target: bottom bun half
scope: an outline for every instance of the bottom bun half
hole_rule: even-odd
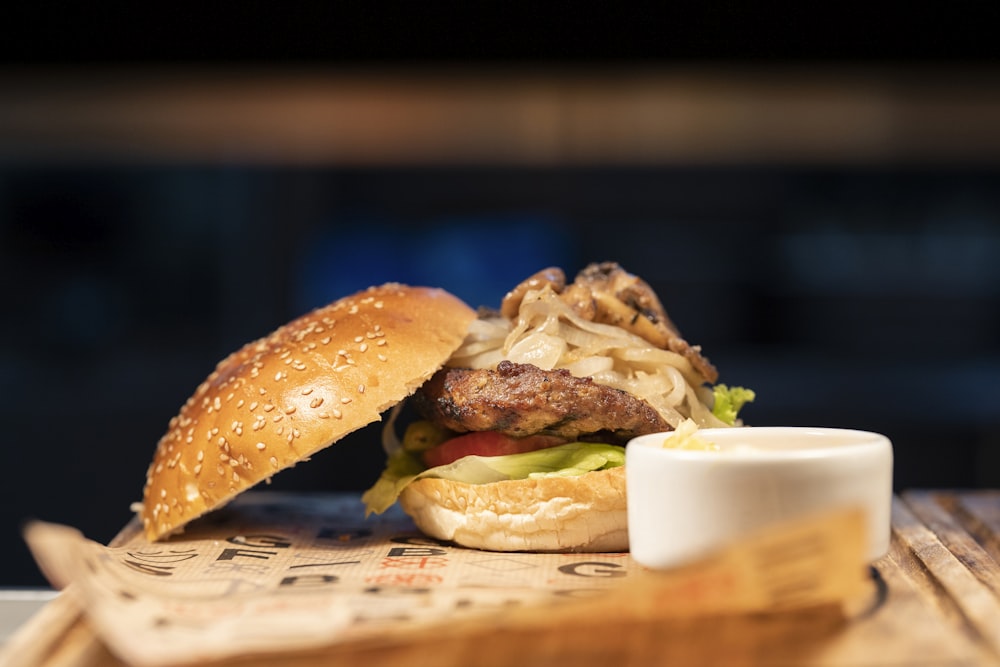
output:
[[[628,550],[625,475],[624,466],[571,477],[547,477],[535,479],[501,481],[487,484],[471,484],[435,478],[420,479],[404,488],[399,503],[421,531],[432,537],[472,548],[495,551],[580,552],[623,552]]]

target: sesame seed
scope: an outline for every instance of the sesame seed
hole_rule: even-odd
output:
[[[365,385],[363,384],[359,384],[357,390],[359,393],[363,394],[365,391]]]
[[[282,376],[282,371],[281,373],[280,371],[276,373],[274,377],[274,380],[277,381],[281,380]]]
[[[200,450],[199,450],[195,459],[199,462],[203,461],[204,459],[204,451]]]
[[[332,412],[333,416],[337,419],[341,419],[342,417],[342,412],[339,410],[333,407]]]
[[[259,450],[263,450],[266,448],[266,444],[263,442],[260,442],[256,443],[256,448]]]
[[[387,361],[387,357],[386,356],[382,354],[378,354],[377,357],[380,361],[384,362]]]
[[[241,398],[237,403],[236,406],[238,408],[242,408],[245,403],[245,400]]]
[[[265,388],[264,387],[260,387],[259,390],[259,394],[261,395],[265,395],[267,392]]]
[[[234,482],[239,482],[240,478],[237,471],[234,470],[232,474],[232,478]]]
[[[377,301],[376,303],[375,301],[374,307],[377,309],[382,309],[384,305],[385,304],[381,301]]]
[[[304,388],[301,392],[302,395],[307,396],[311,394],[314,390],[312,387]]]
[[[296,406],[292,405],[285,408],[285,414],[289,414],[287,415],[293,414],[296,410]]]
[[[329,413],[323,412],[321,413],[319,413],[318,416],[322,419],[327,419],[330,417]]]
[[[226,400],[228,402],[232,400],[234,398],[235,394],[231,392],[227,395]]]
[[[252,367],[250,373],[251,378],[257,378],[259,375],[259,371],[257,367]]]
[[[162,498],[166,498],[167,493],[165,489],[161,489],[160,493],[160,497]]]
[[[385,338],[381,338],[377,341],[376,345],[380,346],[384,346],[388,343],[387,342]]]
[[[218,465],[220,466],[217,466],[217,472],[220,476],[224,476],[225,474],[225,469],[222,465]]]
[[[317,397],[313,399],[312,399],[309,405],[310,408],[316,408],[323,404],[324,399],[321,397]]]
[[[283,426],[279,426],[276,430],[276,432],[279,436],[280,435],[283,433]]]
[[[202,469],[202,463],[201,465],[200,463],[195,465],[193,471],[195,475],[199,475]]]
[[[276,423],[281,421],[284,417],[284,415],[280,413],[274,415],[273,420]]]
[[[263,408],[265,412],[270,412],[274,410],[275,406],[271,403],[265,405],[264,408]]]
[[[277,468],[279,464],[278,463],[278,459],[277,461],[276,457],[272,456],[273,457],[270,457],[269,461],[272,466],[272,467]]]
[[[239,463],[236,458],[232,458],[228,460],[231,467],[236,467],[240,464]]]
[[[250,403],[249,408],[250,411],[254,411],[258,406],[258,401],[254,401]]]
[[[364,337],[362,336],[357,336],[354,338],[354,342],[357,343],[361,343],[364,339]]]
[[[320,340],[323,345],[328,345],[331,341],[331,336],[327,336]]]
[[[353,400],[349,397],[342,397],[340,400],[341,403],[346,405],[347,404],[351,402]]]
[[[224,452],[223,452],[219,454],[219,460],[223,462],[229,461],[230,457]]]
[[[363,343],[359,346],[359,350],[362,352],[366,352],[368,348],[368,344],[367,343]]]

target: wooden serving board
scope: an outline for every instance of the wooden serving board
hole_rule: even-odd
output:
[[[787,612],[684,618],[649,617],[612,605],[586,617],[552,617],[505,615],[500,622],[472,622],[435,633],[397,636],[389,633],[377,639],[271,657],[246,657],[226,661],[226,665],[363,665],[374,667],[385,665],[644,665],[675,664],[799,665],[864,667],[1000,665],[1000,490],[960,492],[912,490],[893,499],[893,537],[890,553],[871,566],[871,596],[853,609],[819,607]],[[31,619],[10,641],[0,656],[0,664],[11,666],[82,667],[123,665],[95,635],[70,592],[62,594]]]

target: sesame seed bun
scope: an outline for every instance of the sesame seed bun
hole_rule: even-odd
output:
[[[476,312],[444,290],[389,284],[346,297],[290,322],[268,336],[248,344],[224,359],[186,402],[158,444],[148,472],[140,513],[147,538],[154,541],[177,531],[188,522],[224,504],[243,491],[327,447],[349,433],[380,419],[380,414],[408,396],[442,366],[462,342]]]
[[[628,551],[628,540],[624,466],[573,477],[544,477],[536,479],[510,480],[476,485],[436,478],[423,478],[408,485],[399,496],[400,504],[421,531],[430,536],[473,548],[498,551],[577,552]]]

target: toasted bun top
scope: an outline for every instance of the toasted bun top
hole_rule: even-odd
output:
[[[445,363],[464,338],[476,311],[443,290],[388,284],[348,296],[290,322],[268,336],[248,344],[224,359],[186,402],[158,444],[147,477],[140,514],[148,540],[163,538],[193,519],[228,502],[234,496],[333,443],[349,433],[380,419],[380,414],[409,395]]]

